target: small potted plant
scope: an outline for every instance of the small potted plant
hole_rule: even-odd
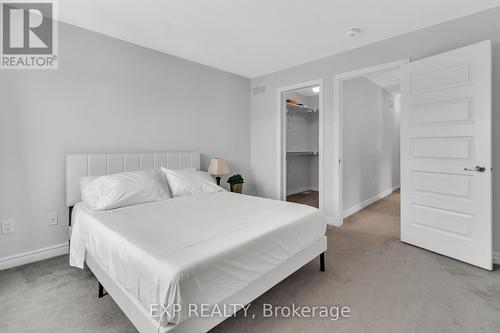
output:
[[[240,193],[242,193],[242,186],[244,182],[243,178],[240,174],[236,174],[228,178],[227,183],[229,183],[231,192]]]

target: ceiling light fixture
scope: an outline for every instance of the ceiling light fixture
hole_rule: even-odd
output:
[[[318,86],[314,87],[313,86],[312,91],[315,93],[319,93],[320,89],[320,87]]]
[[[347,30],[346,33],[347,36],[354,37],[358,35],[361,31],[361,29],[359,28],[351,28]]]

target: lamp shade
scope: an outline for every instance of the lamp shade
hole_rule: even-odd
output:
[[[228,174],[230,171],[228,165],[224,159],[220,158],[213,158],[210,162],[208,170],[208,172],[212,175],[218,176]]]

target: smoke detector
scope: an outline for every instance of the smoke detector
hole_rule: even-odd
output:
[[[346,33],[347,36],[354,37],[358,35],[361,31],[361,29],[359,28],[351,28],[347,30]]]

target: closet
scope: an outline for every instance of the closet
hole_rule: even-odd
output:
[[[313,206],[318,208],[318,181],[319,175],[318,171],[319,165],[318,161],[319,157],[319,87],[310,87],[285,93],[286,103],[286,188],[287,201],[297,202]]]

